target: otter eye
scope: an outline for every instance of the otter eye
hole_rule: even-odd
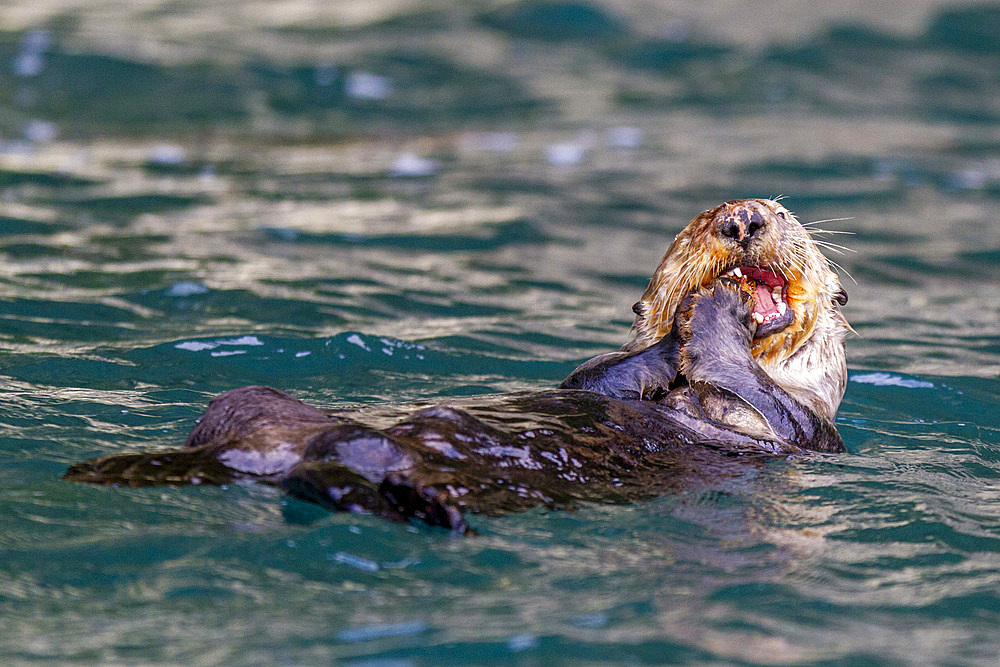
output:
[[[785,212],[783,211],[778,211],[776,214],[778,217],[784,220],[786,219]]]

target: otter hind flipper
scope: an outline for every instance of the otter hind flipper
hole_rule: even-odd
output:
[[[286,493],[295,498],[313,503],[332,510],[369,513],[395,520],[404,520],[378,492],[379,485],[360,475],[340,462],[304,462],[294,467],[277,485]]]
[[[430,525],[444,527],[458,533],[464,533],[469,530],[465,522],[461,511],[454,503],[446,492],[429,485],[418,483],[402,474],[392,472],[380,485],[379,491],[402,515],[422,520]]]
[[[307,462],[297,465],[279,483],[280,488],[290,496],[334,510],[369,514],[401,522],[413,519],[461,533],[469,531],[460,510],[445,492],[428,485],[421,484],[398,472],[387,474],[378,484],[339,462]]]

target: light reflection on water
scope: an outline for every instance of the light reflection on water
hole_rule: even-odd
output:
[[[6,551],[0,582],[4,659],[163,662],[401,660],[430,664],[522,660],[819,662],[827,659],[988,663],[998,655],[997,513],[1000,298],[993,277],[1000,260],[996,22],[1000,9],[927,8],[922,24],[906,11],[834,21],[793,6],[773,27],[719,46],[715,17],[738,12],[722,3],[676,9],[680,19],[642,3],[590,7],[569,21],[557,3],[387,9],[382,2],[320,10],[305,2],[279,23],[268,4],[237,11],[223,2],[195,7],[176,2],[142,19],[126,12],[116,19],[125,36],[98,48],[86,28],[109,20],[103,4],[61,23],[45,3],[12,4],[10,32],[0,33],[0,296],[0,543]],[[852,250],[834,254],[851,299],[845,311],[859,335],[848,342],[851,378],[838,425],[854,455],[776,462],[642,504],[474,520],[481,536],[459,541],[431,530],[325,513],[258,486],[110,489],[73,486],[58,479],[67,464],[85,457],[179,443],[212,394],[247,383],[273,384],[320,405],[357,407],[553,386],[583,358],[624,342],[634,302],[673,235],[694,214],[727,198],[778,195],[805,221],[846,218],[817,226],[853,234],[822,237]]]

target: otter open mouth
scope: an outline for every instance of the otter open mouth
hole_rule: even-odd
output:
[[[741,287],[754,295],[753,319],[758,323],[754,338],[759,339],[777,332],[791,324],[794,319],[794,312],[788,305],[786,298],[786,279],[779,273],[765,267],[755,267],[744,266],[733,268],[721,275],[739,281]]]

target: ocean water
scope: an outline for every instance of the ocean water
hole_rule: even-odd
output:
[[[504,3],[188,3],[10,3],[0,22],[0,663],[361,664],[996,664],[1000,656],[1000,62],[1000,4],[897,3],[838,11],[790,1],[751,15],[737,3],[597,3],[528,0]],[[476,537],[321,510],[259,485],[131,489],[74,485],[59,478],[69,464],[90,457],[179,444],[213,394],[247,384],[269,384],[322,407],[359,407],[553,387],[582,360],[626,341],[634,303],[674,234],[695,214],[729,198],[778,195],[805,222],[816,221],[848,292],[850,382],[836,423],[851,453],[775,460],[644,503],[472,518]]]

